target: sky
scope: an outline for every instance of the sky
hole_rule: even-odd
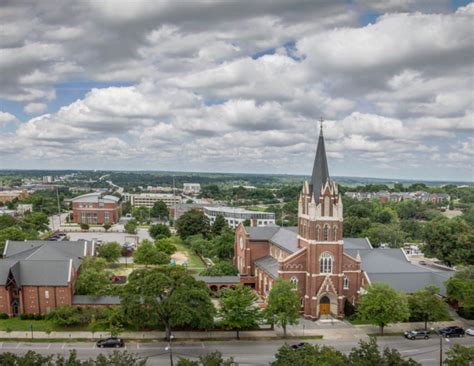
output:
[[[430,0],[326,0],[152,1],[148,0],[16,1],[2,0],[0,4],[0,169],[95,169],[310,174],[319,132],[319,118],[324,117],[324,132],[331,175],[436,180],[474,181],[474,3],[468,1]]]

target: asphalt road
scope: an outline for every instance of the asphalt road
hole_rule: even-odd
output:
[[[274,360],[274,355],[279,347],[285,343],[282,341],[236,341],[214,342],[175,342],[172,347],[175,364],[180,356],[194,359],[199,356],[218,349],[226,357],[232,356],[239,365],[267,365]],[[113,352],[109,349],[97,349],[94,343],[28,343],[2,342],[0,346],[0,352],[10,352],[22,354],[30,350],[43,354],[68,354],[70,350],[76,349],[79,358],[84,359],[96,356],[100,353]],[[435,337],[428,340],[406,340],[402,337],[385,337],[378,342],[380,347],[387,347],[396,348],[405,357],[410,357],[424,365],[439,365],[439,338]],[[169,365],[169,352],[165,350],[167,344],[162,342],[146,343],[138,343],[127,342],[126,349],[130,352],[134,353],[141,357],[148,359],[147,365],[153,365],[164,366]],[[309,340],[308,343],[328,345],[346,353],[350,352],[351,348],[357,345],[357,341],[319,340]],[[466,337],[464,338],[450,339],[449,343],[443,339],[443,347],[445,352],[453,343],[474,346],[474,337]],[[298,343],[293,340],[289,343]]]

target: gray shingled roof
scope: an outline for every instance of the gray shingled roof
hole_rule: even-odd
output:
[[[270,242],[287,251],[290,253],[294,253],[298,250],[297,241],[297,233],[284,227],[282,227],[271,237]]]
[[[239,276],[196,276],[195,279],[199,281],[203,281],[206,283],[237,283],[241,282]]]
[[[345,238],[343,239],[344,243],[344,249],[371,249],[372,247],[368,239],[366,238]]]
[[[246,226],[245,229],[248,234],[249,234],[250,240],[258,240],[269,241],[273,236],[280,228],[279,226],[272,226],[252,227]]]
[[[75,305],[119,305],[120,303],[120,297],[118,296],[96,296],[78,295],[74,295],[72,299],[72,304]]]
[[[19,286],[29,285],[34,286],[67,286],[70,274],[72,259],[72,264],[75,269],[79,268],[81,259],[84,254],[84,246],[88,247],[88,251],[92,252],[92,242],[80,241],[75,242],[69,241],[8,241],[5,251],[4,259],[0,259],[0,284],[5,284],[10,270],[16,281]]]
[[[277,278],[278,276],[278,262],[274,257],[270,256],[265,256],[255,261],[255,265],[266,272],[268,274],[273,278]]]

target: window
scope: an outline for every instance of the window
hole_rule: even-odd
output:
[[[332,265],[333,259],[330,253],[324,252],[320,257],[320,273],[332,273]]]
[[[321,230],[319,224],[316,228],[316,240],[318,240],[319,242],[320,238],[320,232]]]
[[[337,241],[337,226],[334,226],[333,229],[334,237],[334,241]]]
[[[45,290],[45,299],[49,299],[49,291],[47,290]]]
[[[104,222],[105,224],[109,224],[110,220],[110,217],[109,212],[105,212],[104,215]]]
[[[323,230],[323,240],[326,241],[329,239],[329,229],[328,225],[324,225]]]
[[[343,284],[343,288],[345,289],[349,289],[349,281],[348,277],[344,277]]]
[[[298,282],[298,279],[294,276],[290,279],[290,283],[295,286],[297,286]]]

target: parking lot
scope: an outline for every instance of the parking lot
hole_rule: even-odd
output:
[[[146,239],[151,240],[148,230],[140,227],[137,231],[137,235],[119,232],[89,232],[85,231],[77,232],[66,232],[67,235],[72,241],[82,239],[88,240],[97,239],[101,240],[105,242],[115,241],[121,244],[128,242],[133,242],[133,237],[138,237],[139,241]]]

